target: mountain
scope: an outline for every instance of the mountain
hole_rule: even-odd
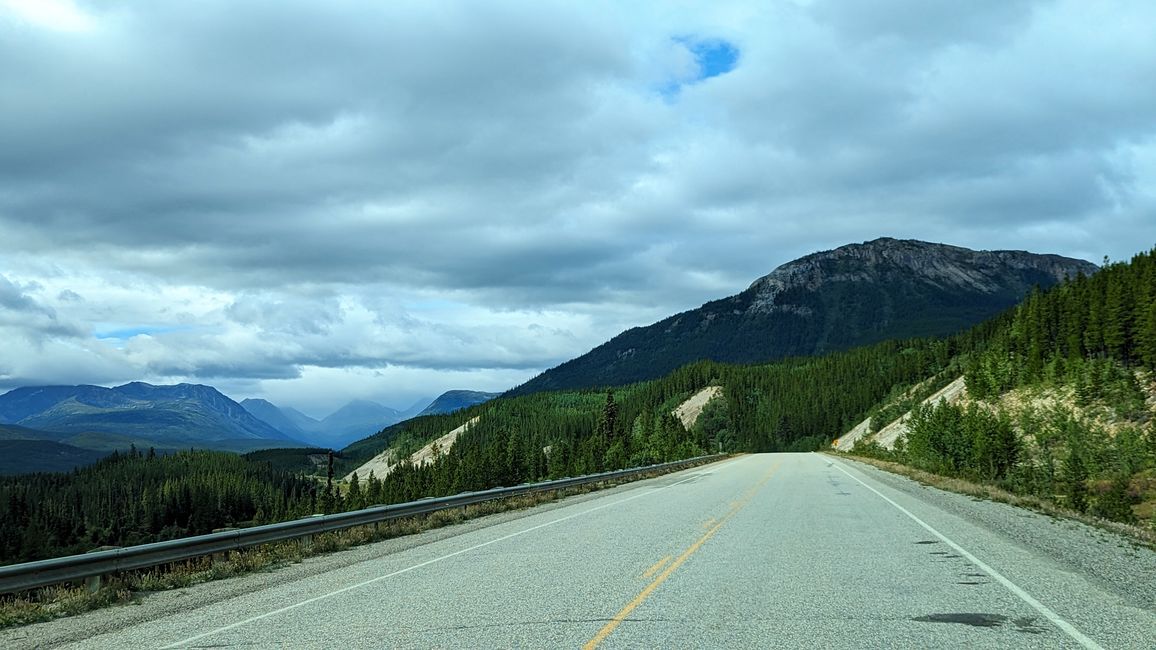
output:
[[[409,419],[417,416],[423,413],[425,409],[431,405],[435,400],[428,397],[423,397],[416,400],[407,408],[400,413],[403,419]]]
[[[278,430],[285,435],[298,440],[307,441],[310,436],[319,431],[320,422],[293,409],[284,409],[266,400],[249,398],[241,401],[240,405],[255,417]]]
[[[415,416],[431,401],[424,397],[402,412],[369,400],[356,400],[352,401],[320,421],[310,417],[290,407],[279,407],[264,399],[245,399],[240,404],[253,415],[288,436],[324,448],[340,448],[356,440],[373,434],[388,426]]]
[[[320,421],[301,412],[291,407],[277,407],[280,411],[291,424],[303,431],[311,433],[315,433],[321,430],[322,425]]]
[[[501,394],[464,390],[451,390],[444,393],[437,398],[418,414],[419,416],[449,413],[494,399]]]
[[[132,401],[115,390],[91,385],[77,386],[44,386],[16,388],[0,396],[0,423],[17,423],[43,412],[68,399],[73,399],[80,403],[99,408],[113,408],[130,405]]]
[[[0,421],[51,434],[56,441],[88,449],[115,449],[131,444],[155,446],[162,449],[197,447],[242,451],[268,447],[296,445],[300,443],[250,414],[246,409],[210,386],[187,384],[159,386],[135,382],[112,388],[85,385],[70,386],[21,387],[0,395]]]
[[[510,393],[526,394],[539,391],[622,384],[656,378],[690,362],[703,359],[732,363],[751,363],[848,349],[889,339],[947,335],[974,325],[1015,305],[1036,286],[1047,288],[1069,277],[1096,272],[1097,266],[1082,260],[1017,251],[977,251],[942,244],[884,238],[813,254],[783,265],[753,283],[741,293],[668,318],[651,325],[628,330],[586,354],[548,370]]]
[[[354,441],[371,435],[406,418],[403,412],[372,401],[358,399],[350,402],[321,420],[321,433],[310,440],[323,446],[338,449]]]

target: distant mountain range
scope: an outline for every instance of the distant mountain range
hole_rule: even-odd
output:
[[[74,459],[79,464],[90,461],[94,455],[134,446],[164,451],[193,447],[245,452],[262,448],[300,446],[304,444],[252,415],[237,403],[210,386],[187,384],[159,386],[136,382],[110,388],[89,385],[21,387],[0,395],[0,439],[6,442],[5,450],[29,460],[24,471],[70,469]],[[20,444],[51,442],[55,445],[25,444],[22,452]],[[42,462],[32,463],[32,458],[39,458]],[[48,462],[57,457],[61,463]]]
[[[1018,303],[1034,286],[1049,287],[1069,276],[1093,274],[1099,267],[1083,260],[1017,251],[976,251],[942,244],[883,238],[810,255],[786,264],[752,283],[745,291],[646,326],[628,330],[583,355],[547,371],[509,393],[513,395],[552,390],[623,384],[661,377],[684,364],[703,359],[734,363],[751,363],[841,350],[889,339],[947,335],[979,323]]]
[[[404,412],[369,400],[354,400],[319,421],[291,408],[284,408],[262,399],[247,399],[240,402],[243,408],[288,436],[305,441],[318,447],[340,449],[349,443],[373,434],[386,427],[414,416],[427,404],[428,400],[422,399]]]
[[[70,439],[80,435],[107,434],[150,441],[167,448],[179,448],[194,445],[224,449],[243,450],[298,443],[265,422],[254,417],[237,403],[210,386],[187,384],[159,386],[136,382],[112,388],[86,385],[30,387],[18,388],[0,396],[0,422],[39,431],[52,432],[54,439],[61,439],[60,434],[70,434]]]
[[[252,414],[290,437],[308,442],[319,447],[340,449],[353,442],[374,434],[389,426],[413,417],[451,412],[493,399],[500,394],[463,390],[450,390],[432,401],[426,399],[420,400],[403,412],[368,400],[354,400],[321,420],[314,419],[292,408],[280,407],[264,399],[245,399],[240,404]]]
[[[497,394],[468,391],[450,391],[435,400],[421,399],[403,412],[368,400],[354,400],[320,421],[291,408],[282,408],[262,399],[247,399],[239,404],[210,386],[189,384],[158,386],[136,382],[110,388],[89,385],[19,387],[0,396],[0,474],[40,471],[65,471],[90,463],[115,450],[155,448],[160,453],[193,447],[242,452],[264,449],[313,446],[338,449],[415,415],[448,412],[493,398]]]
[[[246,399],[239,403],[248,411],[286,435],[326,449],[341,449],[345,445],[376,433],[392,424],[414,417],[430,400],[424,399],[402,411],[364,399],[356,399],[338,409],[321,420],[311,418],[295,408],[277,406],[270,401],[262,399]]]

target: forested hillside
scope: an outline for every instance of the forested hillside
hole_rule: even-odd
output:
[[[964,403],[921,406],[913,414],[905,440],[891,452],[873,445],[856,445],[856,452],[897,460],[935,473],[993,482],[1016,493],[1057,500],[1066,507],[1125,522],[1156,522],[1156,343],[1156,250],[1135,256],[1130,262],[1109,264],[1092,277],[1081,276],[1050,291],[1034,293],[990,333],[988,344],[966,361],[964,374],[969,397]]]
[[[24,561],[87,551],[103,545],[123,546],[211,532],[213,528],[297,518],[314,512],[318,489],[315,480],[277,470],[230,453],[209,451],[187,451],[167,456],[134,450],[126,454],[115,453],[89,467],[62,474],[34,474],[0,478],[0,562]]]

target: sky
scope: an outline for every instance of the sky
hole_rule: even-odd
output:
[[[683,2],[202,1],[0,0],[0,391],[38,384],[206,383],[239,400],[254,396],[320,416],[355,398],[400,407],[449,389],[503,391],[618,334],[744,289],[755,279],[804,254],[883,236],[941,242],[978,249],[1013,249],[1119,261],[1156,246],[1156,4],[1148,0],[939,0]]]

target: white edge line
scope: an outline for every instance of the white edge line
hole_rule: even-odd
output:
[[[846,470],[840,462],[828,459],[832,465],[896,508],[952,548],[979,568],[994,578],[1015,595],[1025,602],[1083,646],[1091,650],[1105,650],[1098,643],[1091,639],[1007,578],[922,520],[908,510]]]
[[[700,475],[696,474],[655,490],[646,491],[629,497],[553,520],[432,559],[383,575],[268,612],[255,616],[162,646],[161,650],[167,650],[180,647],[206,637],[233,629],[356,589],[470,552],[478,549],[600,510],[611,507],[673,487],[697,478]]]

